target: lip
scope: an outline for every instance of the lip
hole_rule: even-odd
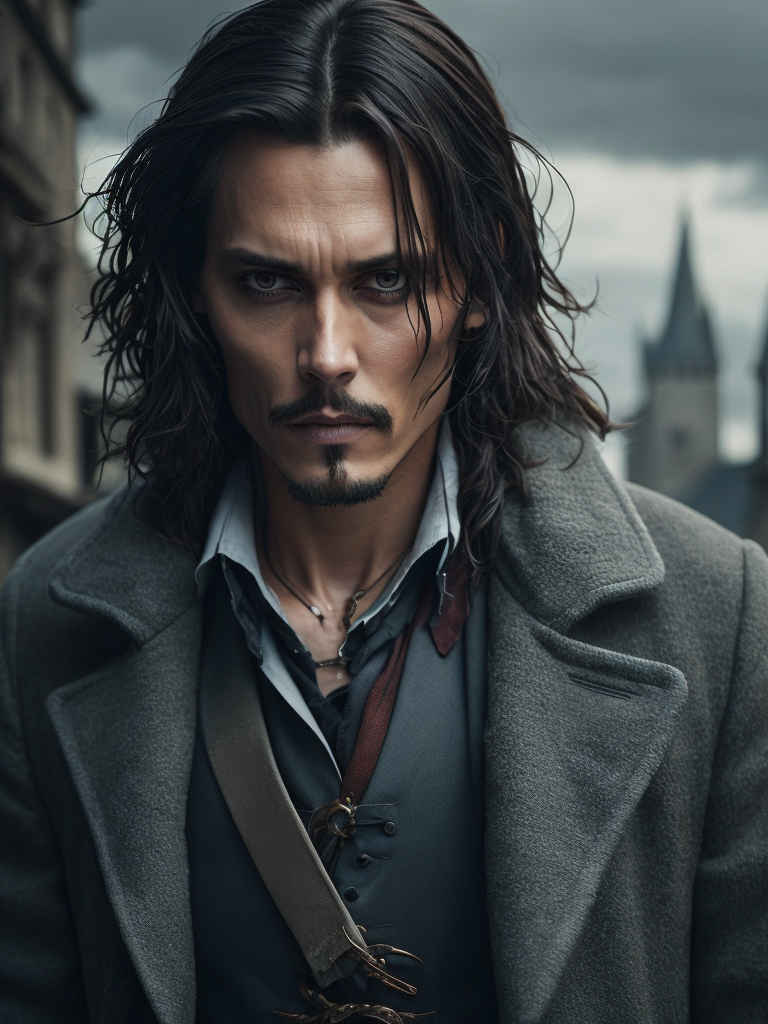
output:
[[[370,418],[360,417],[343,413],[335,415],[317,412],[308,415],[291,423],[290,426],[300,426],[309,425],[338,426],[344,424],[350,424],[368,426],[374,425]]]
[[[322,445],[347,444],[358,438],[374,426],[370,421],[344,417],[334,419],[319,417],[315,417],[310,420],[305,420],[289,425],[295,430],[306,440]]]

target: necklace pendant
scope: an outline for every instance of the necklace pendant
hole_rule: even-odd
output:
[[[309,605],[309,609],[313,615],[315,615],[321,623],[324,621],[324,615],[317,607],[313,605]]]
[[[356,613],[359,600],[366,592],[362,590],[359,590],[349,598],[349,609],[342,619],[343,624],[348,632],[351,626],[351,620]]]

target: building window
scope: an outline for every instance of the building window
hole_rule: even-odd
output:
[[[28,124],[32,123],[35,113],[35,94],[33,68],[30,56],[26,53],[22,52],[19,57],[19,74],[18,78],[20,99],[19,108],[21,112],[22,120]]]
[[[80,461],[81,471],[80,478],[82,488],[86,491],[98,490],[105,492],[112,490],[125,482],[126,477],[122,457],[103,458],[106,450],[105,442],[101,432],[101,425],[99,412],[102,402],[102,395],[91,392],[81,392],[78,397],[78,413],[80,417],[80,440],[81,448]],[[115,444],[125,442],[128,426],[125,422],[116,423],[107,415],[104,426],[110,441],[110,448]]]
[[[61,126],[59,106],[54,96],[50,96],[47,101],[45,109],[46,111],[46,140],[52,151],[52,160],[55,166],[59,158],[60,146]]]
[[[690,431],[681,427],[675,427],[670,431],[669,438],[670,447],[671,451],[678,453],[685,451],[689,447],[691,439]]]
[[[5,379],[7,417],[5,426],[9,443],[15,447],[40,454],[52,455],[54,447],[53,429],[52,352],[50,324],[38,309],[22,307],[8,356]]]
[[[77,403],[80,420],[80,483],[82,488],[87,491],[95,489],[99,481],[100,471],[100,460],[104,452],[104,444],[101,436],[99,416],[97,410],[100,403],[100,398],[89,393],[83,392],[78,397]]]

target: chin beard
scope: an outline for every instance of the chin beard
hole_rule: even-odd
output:
[[[344,445],[329,445],[323,447],[323,454],[329,471],[326,478],[302,483],[286,478],[288,490],[293,499],[303,504],[317,507],[352,506],[373,501],[381,496],[389,480],[390,474],[385,474],[373,480],[354,480],[350,478],[344,465],[348,447]]]

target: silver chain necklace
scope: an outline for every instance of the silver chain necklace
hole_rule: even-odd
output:
[[[347,600],[348,609],[341,619],[346,632],[344,639],[335,658],[318,661],[314,661],[315,669],[320,668],[340,666],[345,667],[351,659],[343,657],[342,651],[351,627],[351,621],[356,613],[359,601],[390,574],[394,574],[410,551],[412,546],[409,546],[397,559],[386,568],[383,573],[367,587],[356,591]],[[274,575],[287,590],[323,625],[325,617],[318,607],[310,602],[283,576],[278,572],[270,558],[267,533],[265,527],[263,539],[264,554],[267,564]]]

